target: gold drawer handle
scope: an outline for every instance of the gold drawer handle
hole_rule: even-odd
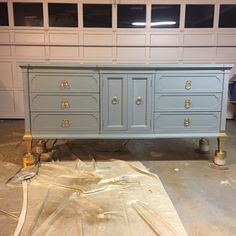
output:
[[[66,128],[66,127],[70,127],[70,123],[69,119],[66,119],[66,118],[62,120],[61,127]]]
[[[186,99],[184,105],[185,108],[188,109],[191,107],[192,103],[190,99]]]
[[[192,81],[191,80],[187,80],[185,85],[185,89],[188,90],[190,90],[192,87]]]
[[[70,104],[69,101],[65,100],[61,102],[61,107],[62,109],[66,109],[70,108]]]
[[[142,101],[141,95],[140,97],[139,95],[136,99],[135,103],[137,104],[135,105],[141,105]]]
[[[63,80],[62,82],[61,80],[60,88],[63,89],[69,89],[70,87],[69,82],[67,80]]]
[[[190,118],[185,118],[184,121],[184,125],[185,127],[189,127],[190,125]]]
[[[111,103],[114,105],[118,104],[119,102],[119,100],[117,96],[113,96],[112,99]]]

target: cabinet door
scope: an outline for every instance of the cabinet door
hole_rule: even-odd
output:
[[[129,93],[128,97],[129,103],[129,130],[133,132],[138,131],[136,132],[141,132],[150,131],[151,129],[151,121],[152,117],[151,114],[152,106],[151,101],[152,101],[151,97],[152,93],[152,75],[150,74],[131,74],[129,75],[128,76],[128,89]]]
[[[127,124],[127,75],[125,74],[104,74],[106,75],[102,75],[102,87],[103,85],[102,92],[102,120],[103,124],[102,124],[104,132],[105,131],[123,131],[127,130],[128,125]]]

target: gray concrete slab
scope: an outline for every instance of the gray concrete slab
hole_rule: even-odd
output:
[[[216,139],[210,139],[210,150],[209,154],[200,154],[194,151],[198,146],[198,139],[171,139],[149,140],[131,140],[125,147],[122,140],[72,140],[74,141],[60,140],[55,145],[58,154],[55,158],[58,160],[73,160],[79,157],[83,160],[90,160],[94,157],[97,161],[101,161],[105,158],[115,158],[127,160],[139,160],[151,171],[158,174],[176,209],[189,235],[194,236],[207,236],[212,235],[217,236],[236,235],[236,209],[235,205],[236,197],[236,121],[227,121],[227,132],[229,136],[226,141],[227,159],[227,166],[219,168],[212,165],[212,160],[216,146]],[[0,125],[0,186],[1,190],[0,203],[0,209],[9,212],[17,217],[20,213],[22,198],[21,188],[16,186],[9,189],[4,185],[4,181],[12,175],[21,165],[21,160],[24,150],[22,142],[21,142],[24,129],[24,122],[21,120],[1,120]],[[0,235],[13,235],[17,220],[7,215],[0,211]],[[48,147],[52,146],[53,141],[48,141]]]

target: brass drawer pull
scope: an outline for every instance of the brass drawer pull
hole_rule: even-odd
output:
[[[185,85],[185,89],[188,90],[190,90],[192,87],[192,81],[191,80],[187,80]]]
[[[184,121],[184,125],[185,127],[189,127],[190,125],[190,118],[185,118]]]
[[[65,100],[61,102],[61,109],[66,109],[70,108],[70,104],[69,101]]]
[[[188,109],[191,107],[192,103],[190,99],[186,99],[184,105],[185,108]]]
[[[69,89],[70,87],[69,82],[67,80],[63,80],[62,82],[61,80],[60,88],[63,89]]]
[[[67,120],[66,118],[62,120],[61,127],[66,128],[66,127],[70,127],[70,123],[68,118]]]
[[[136,99],[135,103],[137,104],[135,105],[141,105],[142,101],[141,95],[140,97],[139,95]]]
[[[119,102],[119,100],[117,96],[113,96],[112,99],[111,103],[114,105],[118,104]]]

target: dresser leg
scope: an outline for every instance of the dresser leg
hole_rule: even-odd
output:
[[[217,138],[218,150],[215,151],[214,163],[217,165],[225,165],[226,163],[226,159],[225,161],[226,155],[226,151],[224,151],[224,144],[226,136],[227,135],[222,135],[224,136],[221,136]]]
[[[31,152],[32,152],[32,136],[31,132],[27,131],[25,131],[25,133],[23,137],[24,145],[25,145],[26,153],[23,157],[23,167],[25,168],[34,164],[34,158]]]

